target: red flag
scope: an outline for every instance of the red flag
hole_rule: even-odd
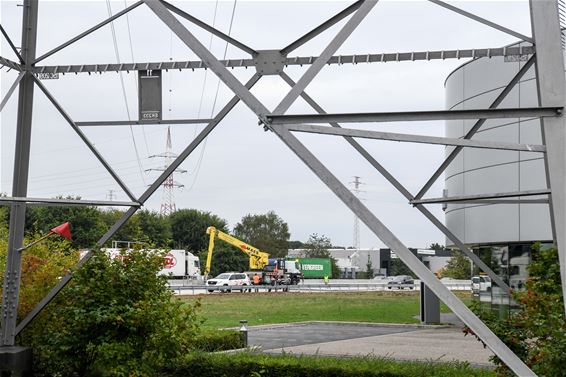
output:
[[[69,240],[73,240],[72,239],[70,228],[70,222],[66,222],[52,229],[51,230],[52,233],[55,233]]]

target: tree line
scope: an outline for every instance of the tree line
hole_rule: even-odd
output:
[[[177,248],[197,252],[207,248],[209,238],[205,233],[208,226],[213,226],[225,232],[230,232],[227,221],[212,213],[195,209],[182,209],[168,216],[163,216],[154,211],[140,210],[129,219],[111,238],[104,246],[109,248],[113,241],[133,241],[143,243],[155,248]],[[42,206],[31,206],[27,208],[25,226],[27,235],[44,234],[54,227],[66,221],[70,222],[73,235],[73,246],[79,249],[92,247],[125,212],[118,209],[101,209],[89,206],[50,207]],[[286,253],[290,235],[287,224],[272,211],[264,215],[246,215],[235,227],[233,233],[260,248],[267,249],[275,256]],[[3,205],[0,209],[0,222],[8,226],[9,222],[9,207]]]
[[[222,231],[230,234],[270,254],[271,257],[286,257],[289,248],[303,248],[310,249],[308,256],[326,257],[330,254],[324,251],[332,247],[330,239],[313,234],[307,242],[291,241],[288,224],[273,211],[262,214],[246,214],[231,230],[226,219],[212,213],[195,209],[181,209],[168,216],[163,216],[154,211],[142,210],[133,215],[108,241],[103,247],[111,247],[114,241],[139,242],[143,248],[184,249],[200,257],[202,266],[207,254],[209,238],[205,230],[211,225]],[[102,209],[90,206],[49,207],[45,206],[28,206],[26,213],[26,236],[30,239],[48,232],[54,227],[64,222],[70,222],[73,236],[72,247],[78,249],[93,248],[97,242],[125,212],[117,209]],[[211,275],[227,271],[243,271],[249,268],[248,257],[237,248],[221,242],[216,242]],[[9,227],[9,207],[0,205],[0,227]],[[118,243],[117,247],[126,247],[126,243]]]

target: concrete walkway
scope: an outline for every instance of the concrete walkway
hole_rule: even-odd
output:
[[[478,366],[492,366],[489,360],[492,352],[471,336],[464,336],[460,327],[441,326],[437,327],[404,325],[313,322],[309,323],[268,326],[261,328],[250,328],[249,339],[251,345],[261,346],[268,353],[286,353],[312,355],[339,356],[365,356],[386,357],[403,360],[434,361],[463,361]]]

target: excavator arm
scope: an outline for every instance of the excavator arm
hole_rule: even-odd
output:
[[[209,234],[209,244],[206,264],[204,273],[206,277],[210,271],[215,239],[216,238],[236,247],[249,256],[249,266],[251,270],[261,270],[268,264],[269,254],[261,251],[258,249],[228,234],[218,230],[214,227],[210,226],[205,233]]]

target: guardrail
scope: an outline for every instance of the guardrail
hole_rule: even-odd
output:
[[[420,281],[417,280],[414,284],[409,284],[388,286],[387,282],[371,283],[366,282],[358,283],[355,280],[350,283],[308,284],[301,283],[297,285],[260,285],[238,286],[209,286],[201,283],[182,285],[170,284],[170,288],[177,294],[197,294],[234,291],[243,292],[322,292],[357,291],[416,291],[420,290]],[[463,282],[452,282],[443,282],[446,287],[451,290],[459,290],[470,291],[471,287],[469,283]]]

